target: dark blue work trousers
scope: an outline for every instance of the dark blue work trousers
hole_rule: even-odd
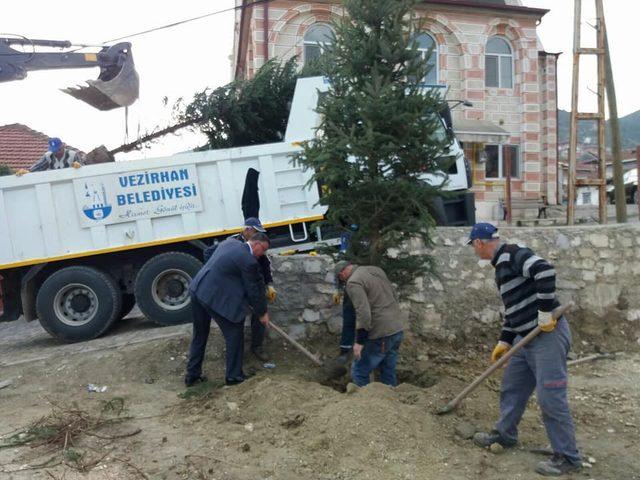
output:
[[[211,318],[213,318],[220,328],[225,339],[226,351],[226,367],[225,382],[230,383],[236,383],[244,380],[245,376],[243,372],[244,336],[244,322],[234,323],[218,315],[200,302],[192,294],[191,299],[193,314],[193,333],[191,341],[187,366],[187,378],[194,379],[202,376],[202,364],[204,359],[207,341],[210,332]]]
[[[340,345],[341,352],[349,352],[353,347],[355,341],[356,325],[356,313],[353,304],[348,295],[344,291],[342,309],[343,322],[342,327]]]

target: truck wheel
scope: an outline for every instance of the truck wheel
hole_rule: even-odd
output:
[[[135,296],[134,294],[124,293],[122,296],[122,305],[119,314],[117,318],[121,320],[125,318],[133,309],[136,303]]]
[[[108,274],[92,267],[80,266],[73,266],[64,268],[54,273],[45,280],[38,292],[36,300],[36,307],[39,320],[44,329],[53,336],[67,342],[76,342],[96,338],[106,331],[117,317],[121,309],[122,296],[115,280]]]
[[[201,262],[191,255],[179,252],[168,252],[156,256],[148,260],[140,270],[136,278],[134,287],[135,297],[138,305],[143,314],[152,321],[161,325],[173,325],[190,322],[192,318],[189,288],[190,283],[202,266]]]

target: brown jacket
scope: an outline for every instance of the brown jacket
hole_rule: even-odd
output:
[[[370,340],[388,336],[403,331],[403,315],[393,293],[393,288],[384,271],[378,267],[372,266],[358,266],[354,265],[354,269],[346,284],[346,291],[353,303],[356,313],[356,329],[366,329]]]

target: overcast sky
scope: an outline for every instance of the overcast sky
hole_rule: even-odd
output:
[[[193,94],[206,88],[224,85],[231,79],[230,57],[233,44],[233,12],[227,12],[166,30],[131,38],[136,66],[140,75],[141,87],[140,99],[129,110],[129,142],[138,135],[172,123],[170,109],[163,105],[163,97],[168,97],[171,105],[178,97],[191,98]],[[108,40],[196,16],[232,7],[234,0],[191,0],[180,2],[141,2],[118,0],[106,2],[89,2],[77,0],[60,0],[53,2],[25,0],[19,2],[5,2],[0,23],[0,37],[10,33],[37,39],[67,40],[85,44],[100,44]],[[98,69],[31,72],[25,80],[0,84],[0,124],[22,123],[51,136],[59,136],[69,144],[86,151],[102,144],[112,149],[126,142],[124,108],[104,113],[57,90],[82,83],[85,79],[96,78]],[[640,110],[640,96],[637,92],[637,58],[632,37],[636,33],[640,6],[635,0],[604,0],[616,84],[620,116]],[[559,74],[559,108],[569,109],[571,89],[571,56],[573,37],[573,0],[524,0],[524,5],[549,9],[539,28],[539,34],[546,51],[561,52]],[[184,134],[164,137],[149,149],[118,157],[119,159],[161,156],[190,149],[204,142],[200,134]],[[595,63],[584,63],[581,97],[585,103],[580,109],[587,110],[595,107],[595,97],[586,87],[596,90]],[[594,23],[593,0],[584,0],[585,22]],[[585,26],[585,44],[596,39],[589,26]]]

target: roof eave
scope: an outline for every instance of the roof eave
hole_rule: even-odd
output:
[[[457,0],[423,0],[424,4],[444,5],[454,7],[458,7],[489,10],[502,11],[516,13],[520,14],[536,16],[537,18],[541,18],[547,14],[550,10],[548,9],[544,9],[510,5],[496,5],[486,4],[480,5],[470,0],[465,0],[461,1]]]

